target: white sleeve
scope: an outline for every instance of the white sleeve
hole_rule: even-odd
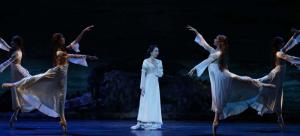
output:
[[[7,51],[7,52],[10,51],[11,47],[1,38],[0,39],[0,49]]]
[[[1,64],[0,65],[0,73],[4,71],[9,65],[12,65],[10,64],[16,60],[16,53],[14,53],[10,58]]]
[[[145,87],[145,83],[146,69],[146,63],[144,59],[142,66],[141,73],[140,87],[140,89],[143,89]]]
[[[197,76],[200,77],[202,75],[205,70],[209,65],[210,64],[218,58],[220,54],[218,52],[213,54],[212,54],[206,59],[194,67],[195,70],[196,68]]]
[[[212,53],[215,52],[215,49],[210,46],[206,41],[201,34],[197,34],[197,35],[194,41],[204,48],[206,50],[210,52],[208,53]]]
[[[88,67],[88,65],[86,59],[87,58],[68,58],[68,61],[74,64],[77,64],[83,66]]]
[[[76,52],[78,52],[76,53],[80,52],[79,46],[80,48],[80,46],[78,42],[73,41],[71,44],[71,48]]]
[[[288,42],[286,44],[281,50],[283,52],[287,52],[288,51],[297,45],[300,41],[300,35],[299,35],[296,37],[292,36]]]
[[[163,68],[162,61],[159,61],[157,71],[156,76],[161,77],[163,76]]]

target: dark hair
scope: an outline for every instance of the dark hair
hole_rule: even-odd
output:
[[[57,57],[56,53],[58,50],[65,51],[66,51],[66,47],[63,45],[62,45],[60,41],[62,37],[63,38],[64,37],[62,33],[55,33],[52,35],[53,51],[53,65],[56,66],[56,55]]]
[[[272,47],[273,51],[277,51],[276,52],[282,48],[284,44],[284,41],[282,37],[278,36],[277,36],[273,38],[272,43]]]
[[[274,65],[278,64],[280,63],[280,59],[276,57],[276,53],[284,46],[284,41],[282,37],[278,36],[277,36],[273,38],[272,43],[272,54],[271,56],[273,57],[271,57],[273,61],[272,60],[273,64]]]
[[[220,47],[221,53],[219,61],[219,69],[222,71],[229,66],[227,66],[228,49],[228,40],[226,36],[224,35],[218,35],[217,38],[220,43],[221,43]]]
[[[52,42],[54,46],[55,51],[56,50],[60,49],[61,50],[66,50],[66,48],[64,47],[65,46],[60,43],[61,38],[63,38],[64,37],[62,33],[54,33],[52,37]]]
[[[12,47],[11,52],[13,52],[20,49],[23,53],[24,50],[24,47],[23,42],[24,44],[23,38],[20,36],[16,35],[12,37],[11,42],[12,43],[13,43]]]
[[[158,45],[154,44],[153,44],[148,47],[146,57],[152,56],[151,55],[151,54],[155,48],[158,48]]]

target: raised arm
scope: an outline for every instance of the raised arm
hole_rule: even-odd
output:
[[[92,25],[90,26],[89,26],[82,30],[82,31],[71,44],[66,47],[66,48],[70,49],[71,48],[76,52],[80,52],[79,47],[79,42],[82,38],[82,37],[84,34],[85,33],[91,30],[93,30],[91,29],[95,26]]]
[[[191,31],[193,31],[196,35],[195,42],[199,44],[201,46],[206,50],[210,52],[211,53],[215,52],[215,49],[209,45],[200,33],[194,28],[188,25],[187,28],[188,29]]]
[[[11,47],[1,38],[0,39],[0,49],[7,51],[10,51]]]
[[[0,73],[4,71],[8,66],[16,60],[16,53],[13,53],[11,57],[7,60],[4,62],[0,64]]]
[[[298,30],[293,30],[295,29],[291,30],[295,33],[293,35],[289,40],[281,50],[281,51],[285,53],[286,52],[290,50],[291,49],[300,42],[300,34],[299,36],[300,31]]]

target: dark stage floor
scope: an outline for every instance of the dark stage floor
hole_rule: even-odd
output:
[[[132,121],[69,121],[68,124],[69,124],[68,135],[81,136],[85,135],[90,136],[94,136],[98,135],[105,136],[146,136],[207,136],[211,135],[211,127],[209,122],[196,122],[170,121],[166,121],[162,130],[156,131],[132,131],[128,128],[136,122]],[[223,123],[219,130],[219,136],[295,136],[300,135],[300,124],[288,124],[287,128],[284,132],[280,132],[276,124],[260,123]],[[7,121],[0,121],[0,135],[6,136],[13,135],[23,135],[27,136],[40,135],[50,136],[55,135],[63,135],[61,130],[57,122],[51,121],[50,122],[44,121],[21,121],[16,124],[15,129],[9,129]]]

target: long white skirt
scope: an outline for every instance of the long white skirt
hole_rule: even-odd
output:
[[[266,113],[280,113],[282,112],[283,98],[283,81],[285,76],[286,66],[284,65],[279,65],[272,69],[270,73],[262,78],[261,78],[258,80],[264,83],[270,83],[276,85],[276,87],[274,88],[265,88],[261,91],[256,103],[253,106],[254,109],[257,110],[259,115],[262,115]]]
[[[138,116],[137,120],[141,123],[148,125],[154,126],[155,127],[160,128],[163,123],[162,120],[161,110],[160,93],[160,89],[159,85],[158,78],[156,75],[152,74],[147,74],[145,80],[145,93],[143,97],[141,94],[140,99],[140,103],[139,107]]]
[[[21,94],[16,91],[16,88],[12,88],[11,90],[12,100],[12,109],[15,110],[18,108],[21,108],[21,111],[24,112],[29,112],[33,110],[35,108],[30,105],[30,104],[25,101],[21,95]],[[24,67],[19,64],[11,64],[10,66],[11,78],[11,82],[16,82],[26,77],[27,77],[31,76],[28,71],[28,70],[24,68]]]
[[[247,79],[250,77],[235,75],[237,74],[232,73],[226,69],[225,68],[222,72],[219,68],[218,63],[214,63],[210,64],[208,69],[210,78],[212,95],[212,105],[211,109],[215,112],[220,114],[219,119],[224,119],[230,116],[237,115],[241,113],[250,107],[253,107],[253,104],[257,102],[256,101],[259,95],[259,88],[252,82]]]
[[[48,116],[53,117],[59,117],[64,114],[64,108],[66,96],[67,88],[67,75],[68,65],[63,65],[65,66],[58,66],[48,70],[48,71],[42,74],[27,77],[17,82],[15,82],[17,93],[18,93],[22,96],[24,100],[36,109]],[[54,78],[44,78],[44,76],[48,73],[53,73],[55,74]]]

